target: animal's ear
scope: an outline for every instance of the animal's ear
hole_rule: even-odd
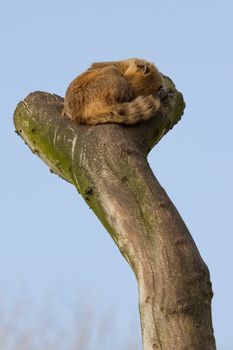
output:
[[[147,74],[149,71],[149,64],[146,62],[142,62],[144,61],[137,63],[137,67],[139,71],[140,71],[144,74]]]

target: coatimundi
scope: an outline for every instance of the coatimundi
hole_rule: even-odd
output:
[[[65,94],[63,114],[72,120],[82,123],[93,125],[107,123],[117,123],[131,125],[150,119],[160,107],[160,100],[157,95],[158,90],[163,86],[163,80],[161,75],[155,65],[142,59],[134,58],[120,61],[93,63],[89,69],[74,79],[69,86]]]

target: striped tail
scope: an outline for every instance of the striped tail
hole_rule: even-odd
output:
[[[110,106],[107,106],[101,111],[91,118],[83,118],[82,122],[89,124],[119,123],[119,124],[132,125],[147,120],[153,116],[160,107],[160,99],[156,98],[151,95],[147,96],[140,96],[132,101]]]

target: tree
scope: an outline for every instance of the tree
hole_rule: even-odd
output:
[[[153,174],[147,161],[147,155],[152,148],[181,118],[185,106],[182,95],[178,92],[170,79],[165,76],[165,82],[168,96],[163,102],[160,111],[152,118],[146,122],[132,127],[112,124],[92,126],[77,124],[61,116],[63,99],[59,96],[41,92],[32,93],[19,103],[15,111],[14,120],[16,130],[35,154],[42,158],[52,171],[75,186],[84,199],[106,228],[135,273],[138,284],[143,350],[161,349],[166,350],[216,350],[211,318],[211,306],[212,292],[209,273],[188,230],[178,212]]]

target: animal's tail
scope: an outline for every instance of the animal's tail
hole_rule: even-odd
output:
[[[82,119],[82,123],[93,124],[116,123],[130,125],[136,124],[146,120],[152,117],[160,107],[160,99],[156,97],[156,98],[151,95],[147,96],[140,96],[133,100],[133,101],[105,107],[101,111],[94,115],[94,112],[90,119],[87,117]]]

